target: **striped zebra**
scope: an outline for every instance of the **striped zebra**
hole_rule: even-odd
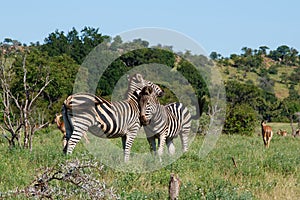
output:
[[[64,152],[68,154],[72,153],[73,150],[83,135],[88,131],[97,136],[103,138],[116,138],[121,137],[124,154],[124,160],[126,163],[129,159],[130,151],[134,140],[140,127],[138,100],[138,96],[135,90],[141,90],[144,86],[148,86],[154,89],[154,90],[158,96],[163,96],[163,90],[158,86],[150,81],[144,80],[141,74],[136,74],[129,78],[127,96],[127,100],[111,102],[101,97],[98,97],[92,94],[80,93],[69,96],[64,102],[62,111],[66,129],[66,136],[67,144],[64,148]]]
[[[158,100],[156,95],[151,87],[145,86],[139,93],[140,119],[141,123],[144,127],[147,137],[149,143],[152,151],[156,152],[156,144],[155,139],[157,138],[159,142],[158,155],[161,156],[163,152],[164,145],[166,144],[168,148],[170,154],[175,154],[175,148],[173,143],[173,139],[179,135],[181,140],[183,150],[185,153],[188,149],[188,136],[190,131],[191,125],[191,117],[190,113],[186,107],[181,103],[172,103],[164,106],[160,104]]]

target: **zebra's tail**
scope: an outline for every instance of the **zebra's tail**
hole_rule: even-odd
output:
[[[66,102],[64,102],[62,108],[62,114],[65,127],[66,133],[64,140],[64,143],[65,145],[63,150],[65,154],[67,151],[68,142],[70,138],[72,133],[73,133],[73,128],[74,130],[70,116],[71,114],[72,116],[71,110],[67,108]]]

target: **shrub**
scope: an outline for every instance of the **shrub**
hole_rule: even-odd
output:
[[[269,74],[276,74],[274,75],[278,74],[278,68],[282,66],[279,65],[272,65],[268,70]]]
[[[253,134],[256,126],[258,122],[257,121],[257,113],[250,105],[246,104],[237,104],[237,105],[233,107],[229,107],[227,111],[227,115],[224,127],[224,132],[228,134],[236,134],[249,135],[249,136]]]

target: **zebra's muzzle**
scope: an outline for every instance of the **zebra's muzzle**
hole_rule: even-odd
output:
[[[146,116],[145,115],[141,115],[140,117],[140,121],[143,126],[146,126],[150,124],[150,120],[147,120]]]

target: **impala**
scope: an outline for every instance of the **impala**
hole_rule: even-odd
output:
[[[279,135],[283,136],[287,136],[287,131],[285,130],[279,129],[277,133]]]
[[[269,148],[270,142],[273,135],[272,128],[270,126],[266,125],[266,122],[264,121],[261,122],[262,130],[262,135],[265,147],[268,148]]]

